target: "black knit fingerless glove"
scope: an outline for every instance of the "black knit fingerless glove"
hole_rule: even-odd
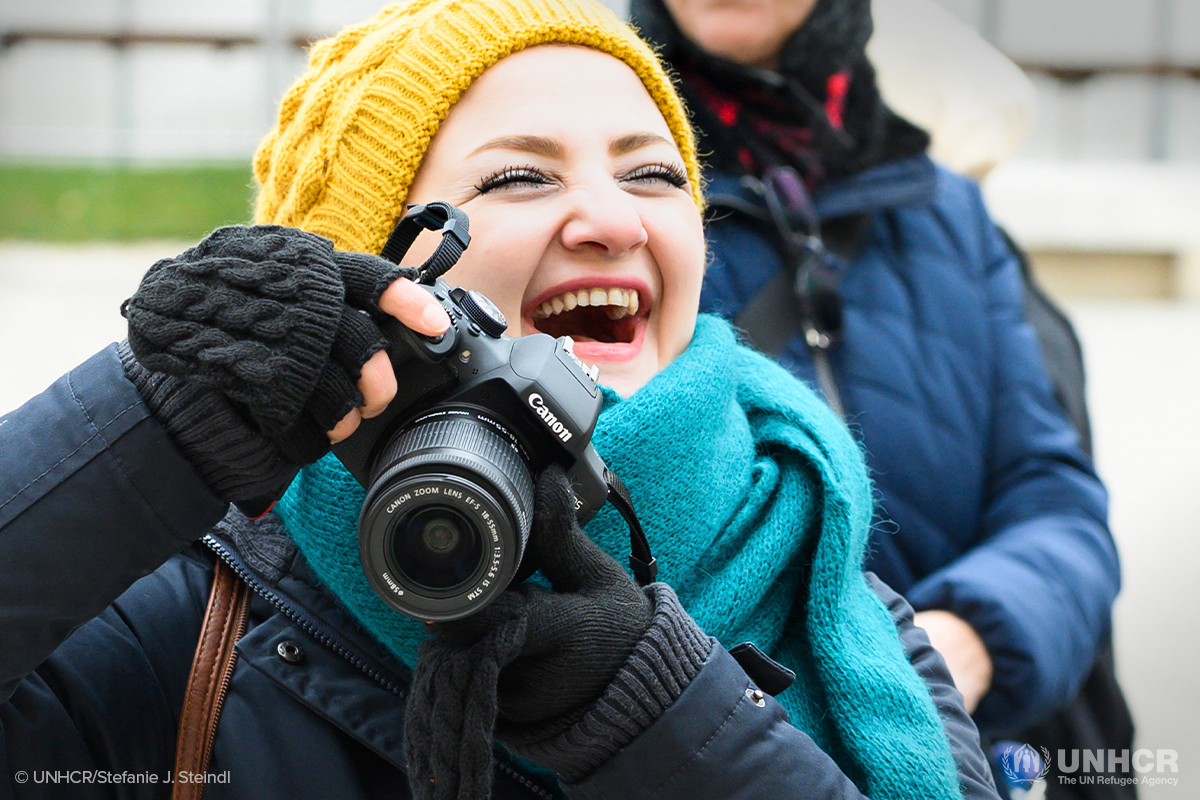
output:
[[[387,344],[371,316],[377,314],[379,296],[392,281],[411,272],[372,255],[338,252],[327,239],[299,230],[278,226],[232,227],[217,229],[202,242],[176,258],[159,261],[148,271],[136,293],[121,307],[130,324],[125,371],[188,458],[221,496],[233,502],[280,491],[298,467],[316,460],[330,449],[326,432],[363,400],[356,387],[364,363]]]

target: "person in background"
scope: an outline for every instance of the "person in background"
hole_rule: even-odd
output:
[[[1025,319],[1019,265],[987,214],[976,183],[933,164],[926,152],[930,138],[883,103],[865,48],[873,30],[869,0],[632,0],[631,20],[677,72],[706,158],[708,268],[700,305],[734,320],[757,345],[799,377],[818,387],[860,436],[878,491],[878,517],[865,565],[904,594],[947,663],[982,733],[998,738],[1054,713],[1078,692],[1107,633],[1120,579],[1118,558],[1107,524],[1107,495],[1052,389],[1033,330]]]

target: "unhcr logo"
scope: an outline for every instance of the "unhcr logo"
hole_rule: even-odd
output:
[[[1045,747],[1040,748],[1040,753],[1027,743],[1021,745],[1009,745],[1004,748],[1001,755],[1001,765],[1005,775],[1011,784],[1029,786],[1034,782],[1045,777],[1051,768],[1051,756]]]
[[[1058,749],[1055,773],[1050,779],[1064,785],[1178,785],[1178,751],[1171,749],[1148,750]],[[1046,748],[1014,743],[999,743],[993,751],[993,757],[998,756],[1003,773],[1011,787],[1027,789],[1037,781],[1046,778],[1052,767],[1051,754]]]

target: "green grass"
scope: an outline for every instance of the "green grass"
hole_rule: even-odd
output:
[[[196,239],[222,224],[245,223],[250,219],[253,193],[249,166],[218,166],[167,168],[52,166],[0,164],[0,239],[76,242],[94,240],[125,241],[148,239]]]

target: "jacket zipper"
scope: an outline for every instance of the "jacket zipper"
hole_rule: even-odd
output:
[[[353,652],[310,615],[286,600],[268,587],[241,564],[226,546],[210,534],[203,537],[202,541],[245,582],[254,591],[261,595],[286,616],[313,637],[398,697],[404,698],[405,693],[397,684],[386,677],[381,670],[376,668]],[[502,761],[496,759],[495,766],[540,800],[557,800],[556,796],[541,788],[529,778]],[[231,669],[218,694],[216,710],[219,714],[232,674]],[[215,738],[215,725],[209,736],[209,753]],[[241,626],[244,634],[246,620],[242,621]]]
[[[510,765],[499,760],[495,760],[496,767],[507,775],[535,796],[544,800],[558,800],[557,797],[536,784],[528,777],[519,772]]]
[[[402,689],[378,669],[354,652],[310,615],[286,600],[267,586],[235,559],[227,547],[210,534],[201,540],[211,549],[254,590],[310,635],[401,699],[406,695]]]

